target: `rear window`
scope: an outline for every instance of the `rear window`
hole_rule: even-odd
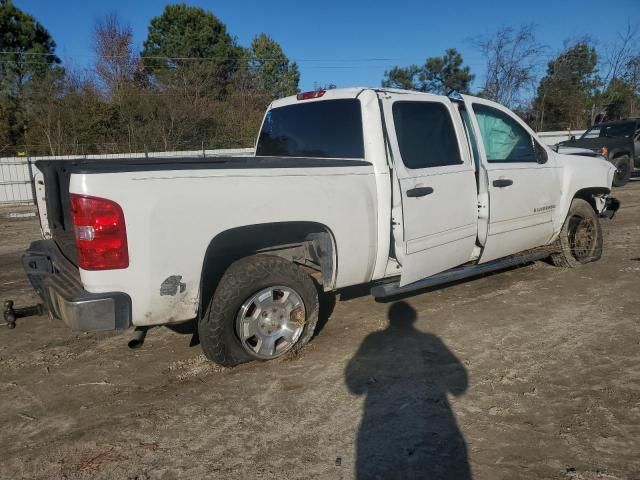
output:
[[[272,109],[267,114],[259,138],[256,151],[256,156],[277,156],[339,158],[364,158],[362,122],[360,103],[357,99],[340,99],[291,105]]]

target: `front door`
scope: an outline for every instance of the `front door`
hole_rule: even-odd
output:
[[[489,200],[489,216],[487,240],[479,261],[482,263],[544,245],[550,240],[553,234],[552,216],[557,206],[561,190],[560,177],[551,152],[538,142],[534,134],[508,110],[478,99],[466,99],[467,107],[473,114],[478,135],[482,140],[479,148],[483,165],[487,173]]]
[[[401,202],[401,225],[394,225],[395,248],[402,265],[401,286],[405,285],[464,263],[471,259],[477,234],[477,196],[473,162],[470,157],[461,122],[448,99],[432,95],[416,95],[388,94],[384,109],[394,163],[395,191]],[[394,217],[394,222],[400,221]]]

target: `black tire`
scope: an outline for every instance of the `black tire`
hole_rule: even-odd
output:
[[[295,291],[303,301],[306,315],[302,332],[293,346],[286,353],[297,352],[306,345],[313,335],[318,319],[319,304],[318,291],[311,277],[291,262],[279,257],[264,255],[257,255],[238,260],[227,269],[222,277],[205,313],[200,319],[198,325],[199,338],[205,355],[211,360],[223,366],[232,366],[258,359],[245,350],[236,331],[236,318],[243,303],[253,295],[263,289],[277,285],[285,286]]]
[[[616,171],[613,180],[613,186],[618,187],[623,187],[629,180],[632,172],[630,157],[625,155],[615,158],[613,161],[614,166],[616,167]]]
[[[572,202],[566,219],[561,230],[557,243],[560,251],[551,255],[551,260],[555,266],[569,268],[573,268],[583,264],[595,261],[601,258],[603,247],[603,236],[599,218],[590,204],[585,200],[576,198]]]

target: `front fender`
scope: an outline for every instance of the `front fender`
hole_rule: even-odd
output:
[[[554,220],[554,231],[559,232],[568,213],[572,201],[576,196],[585,195],[607,195],[611,191],[615,168],[611,163],[600,157],[591,157],[572,155],[556,154],[556,161],[562,172],[562,186],[560,199]]]

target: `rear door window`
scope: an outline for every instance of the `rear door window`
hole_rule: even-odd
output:
[[[256,151],[256,156],[314,157],[327,158],[364,158],[363,132],[360,102],[356,99],[339,99],[296,104],[272,109],[267,113],[259,138]]]
[[[441,103],[431,102],[398,101],[393,104],[393,116],[395,129],[402,160],[405,166],[410,169],[417,169],[442,166],[455,165],[463,163],[461,158],[456,135],[450,114],[446,106]]]
[[[609,125],[604,128],[603,136],[610,137],[623,137],[630,138],[633,136],[635,129],[635,124],[631,122],[626,123]]]

